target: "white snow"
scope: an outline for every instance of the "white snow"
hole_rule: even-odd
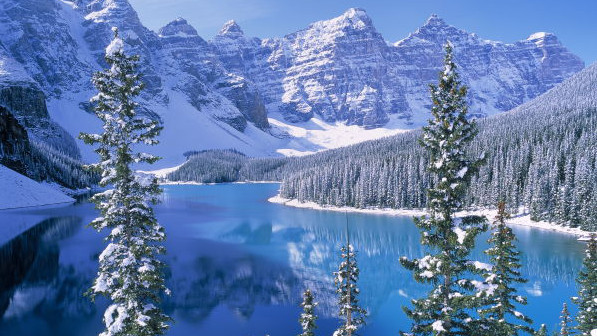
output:
[[[165,179],[168,174],[174,171],[175,171],[183,165],[184,164],[181,164],[176,166],[172,167],[148,171],[139,170],[138,172],[140,173],[153,174],[156,178],[161,179]],[[164,183],[167,184],[175,184],[173,183],[167,182],[169,183]]]
[[[39,183],[4,166],[0,165],[0,209],[7,209],[57,204],[74,202],[74,199],[47,185]]]
[[[372,207],[360,209],[351,207],[341,207],[320,205],[314,202],[301,202],[295,199],[286,199],[278,195],[268,199],[269,202],[274,203],[281,204],[292,207],[341,212],[365,213],[374,214],[378,214],[394,216],[419,216],[428,214],[425,209],[403,209],[381,208]],[[522,214],[513,216],[507,220],[507,224],[517,226],[522,226],[546,230],[573,235],[581,237],[588,237],[590,233],[577,228],[564,227],[556,224],[542,221],[537,222],[530,219],[530,215],[523,211]],[[480,209],[482,210],[456,212],[456,216],[459,217],[471,215],[482,215],[490,219],[496,216],[496,210]]]
[[[275,132],[290,135],[291,137],[275,151],[285,156],[299,156],[311,154],[321,150],[332,149],[347,146],[365,141],[377,139],[406,132],[410,129],[403,121],[392,115],[389,123],[382,127],[374,129],[368,129],[355,125],[347,125],[343,122],[327,123],[316,116],[307,122],[295,123],[291,123],[285,122],[282,116],[274,113],[267,119]]]
[[[478,291],[476,295],[476,296],[480,296],[484,293],[489,296],[493,295],[495,291],[498,287],[498,285],[489,283],[485,283],[480,281],[474,280],[470,281],[470,282]]]
[[[437,332],[445,331],[444,327],[443,326],[443,321],[439,320],[436,321],[432,323],[432,327],[434,331],[439,331]]]
[[[6,52],[2,46],[0,46],[0,84],[6,82],[13,84],[18,83],[35,83],[32,78],[28,75],[26,71],[21,64],[9,57]]]
[[[524,317],[525,316],[521,313],[517,311],[514,311],[513,314],[517,317],[522,318],[520,317]]]
[[[434,275],[431,271],[427,270],[420,273],[420,275],[421,277],[432,278]]]
[[[532,34],[526,39],[529,40],[533,40],[545,38],[548,34],[549,33],[543,32],[537,32]]]
[[[457,239],[460,244],[463,244],[466,237],[467,232],[461,228],[459,227],[455,227],[453,230],[453,232],[457,235]]]
[[[464,167],[457,172],[457,175],[459,178],[463,178],[467,172],[468,171],[468,167]]]
[[[371,214],[378,214],[396,216],[418,216],[426,214],[426,210],[416,209],[401,209],[379,208],[368,208],[360,209],[349,207],[325,206],[320,205],[314,202],[300,202],[297,200],[286,199],[279,196],[275,196],[268,199],[269,202],[293,207],[302,208],[340,212],[366,213]]]
[[[114,38],[108,46],[107,46],[105,51],[107,56],[111,56],[119,52],[122,52],[124,46],[124,42],[119,38]]]
[[[489,264],[477,261],[473,261],[472,263],[477,269],[487,271],[491,271],[493,268],[493,266]]]

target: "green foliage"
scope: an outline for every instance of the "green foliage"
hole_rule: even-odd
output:
[[[578,285],[578,296],[572,300],[578,305],[578,312],[576,318],[577,325],[576,329],[584,336],[592,336],[591,331],[597,328],[597,234],[592,233],[587,245],[583,262],[583,266],[578,275],[577,281]]]
[[[347,245],[341,247],[341,255],[342,261],[337,272],[334,272],[335,280],[335,284],[337,288],[336,292],[339,297],[339,316],[343,321],[339,328],[335,331],[334,336],[347,336],[356,335],[357,330],[365,323],[367,312],[364,308],[360,307],[358,296],[360,292],[357,286],[359,275],[359,271],[353,246],[348,241]]]
[[[505,220],[510,216],[506,211],[505,202],[499,202],[497,215],[493,224],[493,233],[488,241],[490,248],[484,252],[490,257],[491,267],[484,270],[485,283],[492,288],[491,292],[484,297],[484,307],[478,310],[483,324],[494,336],[506,336],[517,335],[520,330],[531,334],[535,333],[530,326],[532,320],[516,310],[516,304],[523,305],[527,303],[526,298],[518,294],[513,285],[517,283],[527,283],[526,279],[521,276],[520,254],[515,245],[516,238],[511,228],[505,225]]]
[[[536,331],[534,335],[537,336],[547,336],[548,334],[545,323],[544,325],[543,323],[537,331]]]
[[[560,331],[559,336],[568,336],[572,334],[572,326],[571,328],[572,319],[568,310],[567,304],[565,303],[564,303],[560,318]]]
[[[261,158],[263,159],[250,158],[239,152],[234,150],[206,150],[204,151],[190,151],[185,153],[187,160],[179,169],[167,175],[167,179],[173,181],[192,181],[204,183],[221,183],[241,181],[276,180],[281,180],[278,169],[284,164],[285,158]]]
[[[314,308],[318,305],[314,300],[313,295],[308,288],[303,295],[304,298],[301,304],[303,311],[300,316],[299,321],[302,329],[302,333],[297,336],[315,336],[314,330],[317,329],[316,323],[317,317],[314,312]]]
[[[429,190],[429,216],[414,219],[422,234],[421,243],[429,248],[431,254],[419,259],[409,260],[405,257],[400,260],[403,266],[414,272],[414,279],[418,282],[430,284],[432,288],[426,298],[412,299],[412,308],[404,307],[405,314],[412,320],[411,334],[416,335],[471,335],[472,329],[470,311],[480,305],[475,291],[482,291],[475,285],[479,282],[465,278],[468,273],[478,274],[479,272],[467,259],[474,246],[475,237],[485,229],[485,218],[474,216],[463,218],[458,222],[454,217],[454,212],[461,207],[465,192],[471,178],[483,162],[482,159],[470,161],[464,153],[465,145],[471,141],[476,133],[474,125],[467,119],[466,88],[461,85],[452,56],[452,47],[448,42],[446,46],[445,69],[440,73],[439,86],[431,86],[433,117],[424,129],[421,143],[430,155],[428,169],[436,182]]]
[[[115,36],[106,53],[106,61],[110,68],[94,75],[93,81],[99,92],[92,100],[95,104],[94,112],[103,123],[103,134],[81,134],[81,138],[88,144],[96,144],[100,162],[89,167],[101,175],[100,185],[112,188],[91,197],[102,214],[90,224],[98,231],[108,229],[108,245],[99,257],[99,272],[89,293],[93,299],[97,295],[107,296],[112,302],[104,314],[105,330],[101,336],[132,335],[149,336],[164,334],[168,327],[166,323],[169,319],[158,306],[161,293],[166,292],[162,271],[164,264],[156,258],[166,250],[160,243],[165,240],[164,229],[158,224],[151,205],[157,203],[161,191],[154,176],[136,174],[130,165],[141,162],[152,163],[159,159],[153,155],[133,151],[136,144],[152,145],[158,143],[155,139],[161,129],[155,121],[139,118],[135,111],[137,104],[135,100],[143,88],[137,69],[138,56],[127,56],[123,50],[123,43],[114,28]]]

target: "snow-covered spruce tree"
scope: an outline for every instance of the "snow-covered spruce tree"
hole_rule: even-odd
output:
[[[559,336],[568,336],[572,334],[571,329],[572,329],[571,325],[572,319],[568,310],[567,304],[565,303],[564,302],[560,318],[560,329]]]
[[[431,253],[419,259],[409,260],[404,256],[400,260],[403,266],[414,272],[414,277],[417,282],[430,284],[434,286],[425,298],[412,300],[412,308],[408,307],[403,308],[412,321],[411,332],[401,334],[424,335],[473,335],[470,312],[479,307],[478,293],[487,289],[481,282],[465,278],[469,272],[480,275],[483,270],[478,268],[468,259],[477,235],[487,228],[485,217],[471,216],[456,220],[453,213],[461,207],[466,189],[472,177],[484,160],[480,159],[472,161],[467,159],[464,152],[465,145],[472,140],[476,133],[475,125],[467,119],[466,88],[461,85],[452,56],[452,45],[448,42],[445,47],[446,52],[444,70],[440,73],[438,86],[431,85],[432,109],[432,118],[424,129],[422,143],[430,155],[430,164],[428,168],[437,183],[428,190],[428,207],[429,215],[414,219],[416,224],[422,232],[421,243],[427,247]]]
[[[547,336],[548,334],[547,329],[545,324],[542,324],[538,330],[533,334],[536,336]]]
[[[583,267],[579,273],[577,280],[579,288],[578,296],[572,300],[578,305],[578,312],[576,317],[577,325],[576,329],[584,336],[594,336],[590,333],[597,328],[597,234],[592,234],[587,246],[583,263]]]
[[[89,166],[101,174],[100,186],[112,188],[95,195],[92,199],[102,214],[90,224],[99,231],[106,229],[110,230],[106,239],[109,243],[99,257],[99,272],[89,293],[93,299],[98,295],[104,295],[112,301],[104,314],[105,331],[101,335],[105,336],[128,335],[162,335],[168,328],[167,323],[169,319],[158,306],[160,294],[166,292],[162,272],[164,264],[156,258],[166,250],[160,244],[165,238],[164,229],[157,222],[151,206],[157,202],[161,191],[154,177],[135,173],[131,168],[132,164],[141,162],[154,163],[158,158],[146,153],[135,152],[133,147],[138,144],[154,145],[161,129],[156,122],[137,116],[135,99],[143,88],[137,69],[138,56],[127,56],[124,52],[124,44],[114,27],[114,38],[106,49],[105,59],[110,68],[94,75],[93,82],[99,92],[91,101],[95,104],[94,112],[103,123],[103,134],[80,134],[85,143],[99,145],[95,151],[99,154],[100,162]]]
[[[317,305],[311,292],[308,288],[303,295],[303,301],[301,304],[303,311],[300,316],[299,321],[302,329],[302,333],[297,336],[315,336],[314,330],[317,328],[316,323],[317,317],[314,312],[314,309]]]
[[[515,304],[527,304],[526,298],[516,294],[516,289],[512,287],[515,283],[526,283],[519,270],[521,266],[519,257],[520,253],[514,244],[516,238],[512,230],[504,222],[509,216],[505,208],[505,202],[500,201],[498,205],[498,212],[493,225],[493,232],[488,242],[491,246],[485,252],[490,258],[492,266],[486,268],[484,275],[486,285],[491,287],[492,291],[486,291],[484,307],[478,310],[483,324],[488,332],[496,336],[506,336],[517,335],[520,330],[532,334],[533,330],[528,324],[532,324],[532,320],[516,310]]]
[[[364,325],[367,314],[366,310],[360,307],[358,298],[359,290],[357,286],[359,275],[359,269],[357,263],[353,247],[348,241],[347,245],[341,247],[341,255],[342,261],[337,272],[334,272],[335,279],[336,291],[339,296],[339,316],[343,322],[334,333],[333,336],[348,336],[357,335],[356,332],[360,326]]]

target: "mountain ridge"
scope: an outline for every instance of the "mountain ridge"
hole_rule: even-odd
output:
[[[111,26],[118,26],[130,52],[140,54],[146,89],[141,102],[145,108],[142,112],[163,122],[166,127],[192,123],[179,132],[165,132],[157,153],[167,158],[165,165],[181,162],[183,152],[190,150],[233,147],[250,155],[267,156],[314,151],[341,143],[330,139],[339,135],[324,130],[355,126],[350,132],[385,135],[422,125],[428,116],[427,84],[435,81],[441,60],[442,40],[432,33],[431,27],[449,27],[465,84],[470,85],[472,113],[479,117],[506,111],[544,92],[583,67],[583,63],[548,34],[511,44],[485,43],[475,35],[450,26],[437,16],[430,17],[425,24],[403,40],[389,45],[376,29],[373,21],[363,9],[352,8],[335,18],[315,22],[303,29],[283,37],[262,39],[247,36],[234,20],[225,23],[220,32],[210,40],[204,40],[186,20],[177,18],[155,33],[145,27],[128,0],[18,0],[9,0],[0,14],[0,42],[6,51],[0,54],[0,61],[18,63],[47,96],[50,115],[74,136],[98,126],[86,111],[89,107],[87,101],[93,91],[89,79],[93,72],[105,67],[103,51],[111,37]],[[90,150],[82,148],[85,160],[94,160]],[[6,87],[16,83],[17,76],[3,82]],[[353,143],[363,136],[346,138],[345,144]],[[199,136],[193,129],[212,136]],[[36,53],[30,53],[34,45],[38,48]]]

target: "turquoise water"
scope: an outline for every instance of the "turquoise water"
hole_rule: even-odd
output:
[[[420,256],[419,233],[410,218],[379,215],[353,214],[292,208],[266,202],[277,192],[278,184],[226,184],[209,186],[165,186],[164,202],[156,208],[159,220],[166,228],[168,236],[166,260],[170,266],[167,273],[167,282],[173,294],[164,300],[164,308],[176,321],[168,335],[295,335],[299,333],[298,316],[302,290],[310,288],[320,303],[317,310],[320,335],[331,335],[338,323],[332,273],[339,263],[338,251],[345,238],[347,221],[361,271],[361,300],[371,314],[361,335],[394,335],[410,326],[400,307],[409,303],[409,298],[423,296],[426,289],[412,280],[412,276],[399,265],[399,256]],[[85,226],[96,214],[89,202],[70,206],[0,211],[0,225],[33,222],[37,224],[20,235],[0,238],[0,335],[94,335],[102,330],[101,318],[106,302],[100,299],[94,304],[81,295],[90,285],[97,269],[96,260],[104,245],[101,235]],[[576,294],[574,279],[581,264],[583,245],[572,236],[524,227],[513,227],[524,255],[523,272],[530,281],[520,287],[520,292],[529,298],[529,305],[519,309],[539,323],[545,323],[554,330],[562,303]],[[485,235],[479,242],[479,252],[484,246]],[[482,252],[474,257],[483,261]]]

